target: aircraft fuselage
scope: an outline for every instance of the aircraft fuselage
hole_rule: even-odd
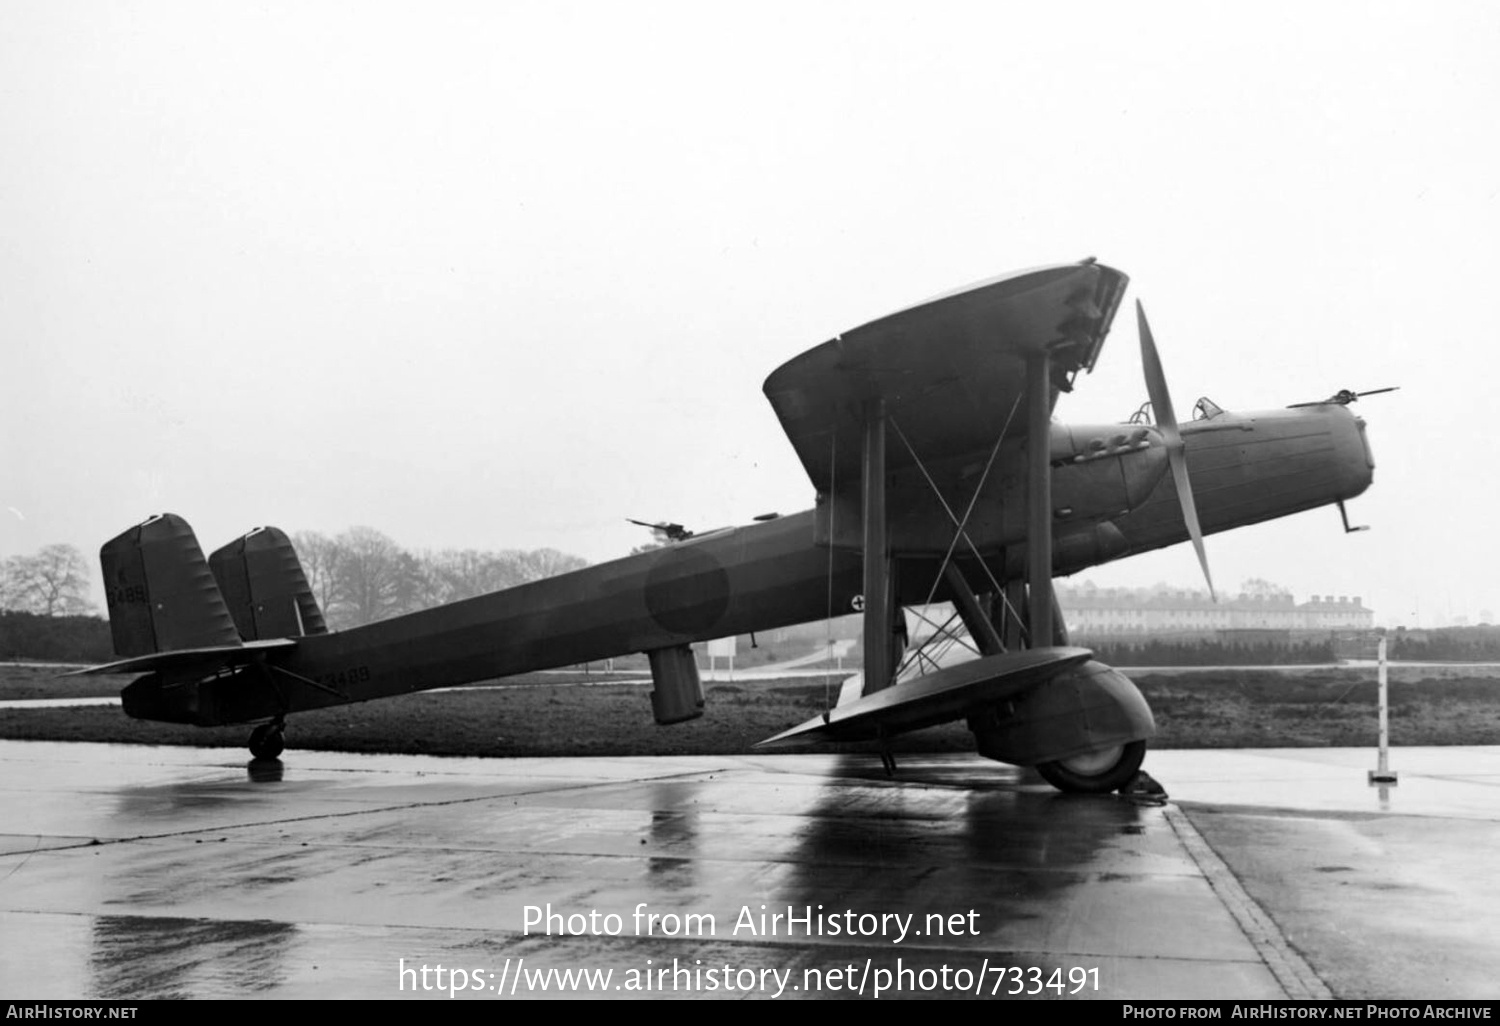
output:
[[[766,522],[706,533],[668,546],[522,586],[342,631],[301,637],[291,650],[265,653],[264,660],[314,685],[265,686],[265,670],[253,664],[198,683],[172,682],[153,673],[126,688],[125,711],[135,717],[208,725],[247,722],[299,711],[669,648],[720,637],[763,631],[851,612],[862,585],[862,559],[858,549],[819,544],[818,511],[810,510]],[[1369,486],[1373,469],[1362,421],[1341,405],[1241,415],[1225,414],[1181,426],[1202,528],[1211,534],[1352,498]],[[1155,488],[1135,488],[1128,510],[1078,521],[1075,509],[1058,509],[1053,558],[1054,573],[1069,574],[1106,561],[1186,541],[1189,536],[1172,486],[1155,459]],[[941,555],[897,552],[897,601],[912,605],[928,598]],[[1004,581],[1024,574],[1025,544],[979,547],[992,576]],[[986,575],[972,556],[960,559],[977,591]],[[1143,467],[1156,457],[1145,447],[1138,455]]]

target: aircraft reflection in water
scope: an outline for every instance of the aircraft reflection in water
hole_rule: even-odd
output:
[[[107,543],[101,553],[117,662],[83,672],[146,672],[122,693],[129,716],[202,725],[256,723],[250,751],[267,759],[282,752],[285,717],[294,712],[641,652],[650,656],[656,721],[667,725],[702,715],[704,699],[690,643],[864,611],[863,674],[827,713],[767,741],[875,739],[893,771],[884,740],[904,731],[965,718],[983,755],[1037,769],[1063,790],[1108,791],[1134,779],[1155,726],[1144,698],[1128,679],[1069,643],[1053,594],[1051,577],[1189,540],[1208,574],[1202,536],[1353,498],[1370,485],[1373,464],[1352,392],[1287,409],[1237,415],[1200,399],[1192,421],[1178,425],[1143,310],[1136,308],[1154,424],[1141,413],[1128,424],[1061,425],[1050,420],[1056,397],[1094,366],[1127,284],[1125,274],[1091,261],[1000,276],[864,325],[792,359],[768,377],[764,389],[817,493],[814,510],[695,536],[678,527],[666,547],[519,587],[339,632],[329,632],[285,533],[259,528],[205,558],[187,522],[173,515],[155,516]],[[922,646],[907,652],[903,606],[951,602],[955,615],[934,638],[962,636],[974,658],[939,668]]]

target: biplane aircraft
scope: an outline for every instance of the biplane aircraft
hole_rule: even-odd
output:
[[[510,589],[338,632],[329,632],[286,534],[258,528],[205,558],[188,524],[174,515],[154,516],[104,545],[101,555],[114,646],[123,660],[82,672],[144,672],[123,690],[123,708],[132,717],[204,725],[255,724],[248,746],[258,759],[281,754],[287,716],[301,711],[637,653],[649,656],[656,722],[667,725],[701,716],[705,698],[691,644],[863,610],[863,672],[827,712],[762,743],[824,740],[874,741],[892,771],[888,738],[942,722],[965,719],[983,756],[1036,768],[1061,790],[1104,792],[1133,781],[1154,728],[1151,710],[1132,682],[1069,641],[1052,589],[1053,577],[1189,540],[1208,574],[1202,536],[1350,499],[1371,484],[1373,464],[1362,420],[1347,409],[1354,393],[1296,407],[1240,415],[1200,399],[1191,422],[1178,424],[1143,310],[1136,310],[1152,416],[1138,415],[1130,423],[1067,425],[1052,422],[1053,403],[1095,364],[1128,282],[1125,274],[1090,260],[1007,275],[954,291],[856,328],[785,363],[763,387],[817,494],[813,510],[696,535],[674,524],[664,547]],[[972,658],[942,666],[907,648],[904,608],[951,602],[953,635],[966,635]]]

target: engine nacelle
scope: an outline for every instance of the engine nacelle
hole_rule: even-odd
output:
[[[647,652],[654,686],[651,698],[655,720],[660,725],[668,725],[694,719],[703,715],[705,700],[695,656],[689,645],[683,645]]]
[[[897,555],[945,555],[952,545],[951,507],[944,507],[940,494],[950,502],[962,497],[967,536],[979,550],[986,553],[1025,542],[1029,530],[1026,458],[1020,440],[1004,445],[991,468],[986,453],[937,460],[926,466],[897,466],[887,476],[886,499],[890,549]],[[1054,424],[1050,440],[1053,518],[1059,536],[1084,532],[1087,527],[1137,508],[1148,500],[1168,469],[1167,450],[1156,430],[1142,426],[1100,425],[1069,428]],[[815,542],[855,550],[863,545],[863,499],[858,472],[841,482],[834,493],[819,492],[815,520]]]
[[[1091,660],[1012,700],[1000,704],[969,718],[969,727],[975,733],[979,755],[1023,767],[1057,761],[1154,736],[1155,722],[1144,696],[1128,678],[1110,666]]]
[[[1053,574],[1065,574],[1111,561],[1129,552],[1129,543],[1117,526],[1111,521],[1106,520],[1077,530],[1055,533],[1053,545]],[[1012,578],[1025,576],[1024,550],[1017,553],[1015,559],[1007,561],[1007,575]]]

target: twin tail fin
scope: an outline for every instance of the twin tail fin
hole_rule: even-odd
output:
[[[186,520],[173,514],[158,514],[124,532],[101,547],[101,559],[113,644],[120,661],[82,671],[86,673],[117,673],[217,665],[225,667],[248,662],[258,651],[295,646],[297,637],[328,632],[326,624],[288,536],[277,528],[257,528],[206,557]]]

